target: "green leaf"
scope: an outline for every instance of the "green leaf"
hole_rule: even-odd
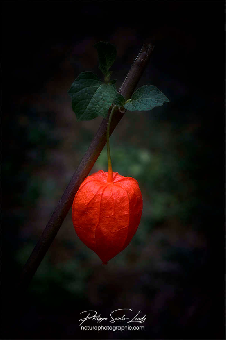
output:
[[[112,66],[116,58],[117,52],[115,46],[107,42],[100,42],[96,44],[93,46],[97,49],[99,60],[99,67],[102,72],[106,77],[110,77],[111,72],[109,72],[110,67]]]
[[[124,105],[124,98],[117,91],[115,85],[111,84],[107,84],[102,82],[98,79],[96,75],[91,72],[82,72],[75,80],[72,85],[68,92],[72,99],[72,108],[76,115],[77,120],[90,120],[95,118],[98,116],[107,117],[108,111],[110,107],[113,103],[117,105]]]
[[[137,89],[132,96],[130,100],[128,100],[124,106],[127,110],[132,111],[145,111],[152,110],[154,107],[161,106],[166,102],[169,102],[169,100],[157,87],[150,85],[146,85]]]

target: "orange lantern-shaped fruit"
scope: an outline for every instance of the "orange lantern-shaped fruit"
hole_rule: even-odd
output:
[[[101,170],[85,178],[75,196],[72,207],[72,218],[75,230],[80,240],[96,253],[105,264],[128,246],[137,230],[141,218],[143,205],[142,196],[138,183],[134,178],[121,176],[116,172],[112,172],[112,180],[108,180],[108,173]]]

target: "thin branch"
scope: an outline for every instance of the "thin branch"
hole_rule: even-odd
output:
[[[88,175],[106,143],[107,119],[103,119],[95,136],[79,165],[66,189],[58,203],[51,217],[38,242],[24,267],[20,278],[19,285],[23,289],[28,285],[45,255],[60,228],[66,216],[72,205],[74,197],[81,184]],[[120,93],[127,99],[129,99],[134,91],[145,69],[150,58],[153,47],[151,44],[145,44],[142,48],[134,62],[128,74],[119,90]],[[116,110],[113,116],[111,124],[110,133],[111,134],[125,113],[125,110]]]

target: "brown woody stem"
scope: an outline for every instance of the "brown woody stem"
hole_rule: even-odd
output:
[[[55,209],[39,240],[36,245],[22,271],[19,283],[19,286],[24,288],[28,285],[49,248],[61,226],[66,216],[72,205],[74,197],[80,185],[88,175],[106,143],[107,119],[103,119],[95,136],[84,156],[82,159],[69,184],[64,192]],[[119,90],[126,100],[131,97],[148,63],[153,47],[151,44],[147,44],[142,47],[140,52],[132,65],[130,70]],[[126,111],[118,109],[114,111],[111,122],[110,131],[110,136]]]

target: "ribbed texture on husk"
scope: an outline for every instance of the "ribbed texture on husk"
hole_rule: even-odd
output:
[[[138,183],[134,178],[121,176],[116,172],[113,173],[113,183],[107,183],[108,173],[101,170],[96,173],[87,177],[81,185],[75,196],[72,207],[72,218],[75,230],[80,240],[96,253],[105,264],[120,252],[127,247],[136,232],[141,218],[143,205],[142,196]]]

